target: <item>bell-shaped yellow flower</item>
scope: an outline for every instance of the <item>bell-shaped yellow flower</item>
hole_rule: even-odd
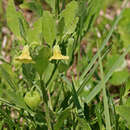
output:
[[[15,58],[15,60],[20,62],[23,63],[27,64],[28,63],[34,63],[34,60],[33,62],[31,55],[30,57],[29,46],[27,45],[25,46],[24,47],[22,51],[22,54],[19,56]]]
[[[50,61],[53,60],[66,60],[70,58],[67,56],[63,56],[61,53],[59,45],[55,45],[53,49],[53,56],[49,59]]]

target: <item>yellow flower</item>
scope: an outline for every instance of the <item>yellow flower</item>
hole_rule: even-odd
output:
[[[27,45],[25,46],[24,47],[22,51],[22,54],[19,56],[15,58],[15,60],[26,64],[29,63],[34,63],[34,60],[33,62],[31,55],[30,57],[29,46]]]
[[[60,50],[59,45],[55,45],[53,49],[53,56],[49,59],[50,61],[53,60],[63,60],[61,59],[66,60],[70,58],[68,56],[64,56],[62,55]]]

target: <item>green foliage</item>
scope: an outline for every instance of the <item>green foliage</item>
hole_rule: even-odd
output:
[[[37,49],[38,53],[34,58],[35,63],[34,66],[39,74],[40,76],[41,77],[43,73],[47,68],[49,63],[49,58],[51,53],[49,48],[47,47],[42,47],[39,49],[40,48]]]
[[[26,9],[26,8],[31,10],[35,12],[38,16],[42,16],[43,8],[42,10],[42,5],[39,3],[35,1],[30,2],[26,2],[26,0],[24,3],[20,5],[20,7]]]
[[[28,29],[27,32],[27,40],[28,42],[34,44],[32,43],[36,44],[34,43],[39,44],[41,44],[42,38],[42,18],[39,18],[38,20],[33,23],[33,27]]]
[[[112,75],[115,70],[118,66],[118,65],[121,61],[123,57],[124,58],[125,55],[127,54],[130,47],[130,45],[126,52],[123,53],[114,64],[110,70],[109,71],[104,78],[104,82],[106,83]],[[102,88],[101,84],[102,84],[101,80],[97,85],[96,87],[95,85],[95,87],[88,96],[87,99],[87,103],[88,103],[100,92]]]
[[[129,93],[130,87],[130,80],[128,78],[128,81],[126,83],[125,90],[125,94],[123,95],[127,96],[130,92]]]
[[[47,2],[54,11],[55,9],[55,1],[53,0],[45,0],[46,2],[46,4]]]
[[[62,17],[64,17],[65,24],[66,26],[72,23],[72,22],[76,16],[76,14],[78,7],[78,3],[75,1],[73,1],[69,3],[66,7],[66,10],[65,8],[61,14]]]
[[[18,17],[18,12],[17,12],[15,7],[14,2],[13,0],[10,0],[8,4],[8,5],[7,9],[6,14],[8,25],[10,27],[11,31],[13,31],[14,34],[19,38],[20,38],[19,24]]]
[[[7,97],[7,99],[8,101],[13,103],[17,106],[26,110],[27,109],[28,111],[28,109],[25,104],[24,100],[20,92],[15,93],[17,92],[10,90],[9,90],[5,90],[7,91],[3,92]]]
[[[113,66],[115,61],[119,58],[119,55],[117,54],[113,55],[115,54],[111,55],[110,54],[107,58],[106,69],[107,72],[111,67],[112,66]],[[119,71],[123,70],[126,66],[126,61],[124,57],[119,64],[118,65],[118,66],[115,71]]]
[[[56,22],[52,14],[48,11],[44,11],[43,13],[42,20],[42,31],[45,42],[51,46],[52,48],[53,43],[56,38]]]
[[[110,83],[113,85],[120,85],[127,81],[128,77],[129,77],[129,73],[127,69],[126,68],[127,63],[126,62],[125,58],[123,58],[118,65],[110,80]],[[114,54],[109,56],[108,57],[106,65],[106,73],[111,67],[112,65],[113,67],[115,60],[117,60],[119,57],[120,56],[116,54],[115,56]]]
[[[69,38],[71,39],[68,39],[67,50],[67,54],[69,57],[69,62],[72,60],[73,48],[74,39],[73,38]]]
[[[14,6],[14,2],[15,1],[11,0],[8,2],[8,6],[6,12],[6,16],[8,25],[11,30],[18,39],[21,40],[20,27],[19,18],[23,20],[24,22],[23,18],[24,20],[24,18],[20,12],[16,11],[15,4]],[[26,25],[23,26],[25,27]],[[25,24],[25,22],[23,23]]]
[[[58,69],[60,73],[65,72],[66,71],[68,67],[67,64],[66,64],[62,62],[61,61],[58,65]]]
[[[59,129],[61,128],[65,119],[70,116],[70,110],[72,109],[69,108],[65,110],[60,113],[59,114],[55,125],[54,128],[58,130]]]
[[[123,13],[122,19],[121,20],[119,24],[119,32],[121,35],[121,37],[123,41],[125,47],[129,47],[128,46],[130,43],[129,37],[130,33],[130,16],[129,18],[130,12],[130,8],[126,8],[124,12]]]
[[[61,13],[61,19],[63,16],[65,25],[64,30],[65,34],[70,34],[74,32],[76,27],[76,25],[78,22],[78,17],[76,17],[76,16],[78,9],[78,3],[75,1],[73,1],[69,3],[66,7]]]
[[[81,130],[79,129],[86,130],[91,130],[91,128],[87,122],[83,119],[82,118],[78,118],[78,121],[79,123],[76,129],[77,130]]]
[[[0,73],[2,77],[6,82],[6,83],[10,84],[9,85],[12,89],[16,89],[16,85],[14,81],[15,80],[12,80],[13,75],[11,78],[10,75],[6,70],[4,67],[4,65],[0,65]],[[11,72],[11,74],[13,73],[10,71],[11,69],[12,68],[8,68],[8,69],[10,73]],[[5,65],[6,66],[8,66],[6,68],[9,66]]]
[[[111,84],[114,85],[118,85],[122,84],[127,81],[128,77],[129,77],[129,73],[127,69],[124,69],[124,70],[116,72],[114,72],[110,81]]]
[[[96,0],[98,1],[92,0],[90,2],[89,0],[87,4],[89,5],[87,9],[86,6],[86,1],[80,1],[79,11],[78,15],[79,15],[81,20],[80,25],[80,34],[81,32],[83,36],[84,34],[84,33],[88,32],[91,28],[93,26],[94,22],[96,19],[102,6],[101,2],[103,1],[99,0]]]
[[[22,64],[22,70],[23,74],[27,81],[28,80],[30,82],[34,81],[36,73],[36,72],[32,64]]]
[[[109,14],[113,19],[116,11],[119,7],[111,4],[122,3],[117,0],[113,2],[107,0],[103,1],[99,0],[84,0],[74,1],[46,0],[18,1],[8,0],[8,5],[6,11],[6,15],[7,25],[16,38],[13,39],[10,33],[1,32],[0,43],[2,43],[2,47],[0,47],[0,126],[1,129],[29,129],[62,130],[70,129],[81,130],[110,130],[111,128],[114,130],[124,130],[130,128],[130,120],[128,116],[130,112],[129,92],[130,88],[129,71],[127,67],[127,60],[129,56],[128,52],[130,51],[129,40],[129,9],[123,8],[120,14],[113,20],[109,19]],[[110,6],[106,16],[105,11],[99,15],[101,9],[105,10],[110,3]],[[10,62],[4,59],[5,54],[12,56],[11,57]],[[11,43],[13,46],[10,55],[8,47]],[[24,17],[28,18],[28,13],[33,19],[28,19],[28,24]],[[6,23],[2,24],[0,19],[0,24],[6,26]],[[116,27],[119,21],[118,29]],[[111,8],[112,12],[108,13]],[[13,112],[15,116],[11,116]],[[25,50],[19,48],[25,48]]]
[[[130,127],[130,116],[129,118],[130,110],[130,99],[129,102],[127,104],[118,106],[117,108],[117,112],[120,114],[123,119],[127,121],[128,127],[129,129]]]

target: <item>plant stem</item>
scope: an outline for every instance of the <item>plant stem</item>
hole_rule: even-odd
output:
[[[56,71],[58,63],[55,64],[55,65],[52,73],[46,84],[46,89],[48,87]]]
[[[48,98],[49,98],[44,84],[42,79],[41,81],[40,79],[41,89],[43,94],[43,98],[45,109],[46,123],[47,121],[48,130],[52,130],[51,123],[51,121],[49,111],[48,102]]]
[[[80,62],[81,58],[80,53],[80,46],[81,48],[80,43],[81,41],[79,36],[78,43],[78,53],[77,66],[77,76],[79,80],[80,70]]]
[[[48,130],[52,130],[51,123],[51,121],[49,111],[48,105],[49,104],[45,103],[45,108],[46,112],[45,112],[47,124],[48,126]]]
[[[55,3],[55,8],[56,14],[59,14],[60,13],[59,4],[59,0],[56,0]]]
[[[62,7],[61,12],[65,7],[65,0],[62,0]]]

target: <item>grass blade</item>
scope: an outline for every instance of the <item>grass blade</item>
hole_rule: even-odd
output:
[[[97,68],[99,64],[100,63],[96,63],[94,66],[87,75],[84,79],[80,84],[81,84],[77,91],[78,96],[82,91],[84,87],[85,87],[87,83],[91,78]],[[104,58],[111,49],[112,48],[108,48],[101,58],[102,60]]]
[[[81,82],[85,76],[91,68],[97,59],[98,57],[98,52],[101,53],[101,52],[104,48],[109,40],[114,30],[114,29],[118,23],[124,10],[123,8],[121,12],[118,16],[117,16],[113,24],[111,29],[107,35],[106,39],[104,40],[102,46],[101,47],[96,54],[92,59],[90,63],[84,71],[80,78]]]
[[[72,95],[74,103],[76,106],[78,110],[82,109],[79,101],[77,93],[75,88],[76,84],[74,78],[72,78]]]
[[[98,53],[99,58],[99,62],[101,75],[101,79],[103,90],[103,97],[104,107],[104,111],[106,126],[106,130],[111,130],[111,128],[110,117],[109,112],[108,99],[106,93],[106,86],[104,80],[104,74],[103,70],[102,61],[100,53]]]
[[[74,103],[77,108],[78,113],[80,117],[84,117],[84,114],[80,103],[76,89],[75,90],[76,84],[74,78],[72,78],[72,99]]]
[[[115,63],[110,70],[106,75],[104,79],[104,83],[106,83],[112,75],[115,70],[119,64],[122,60],[122,57],[123,59],[128,52],[130,48],[130,45],[126,50],[118,59]],[[101,81],[97,84],[99,85],[96,85],[94,89],[91,91],[86,100],[87,100],[87,104],[88,103],[101,91],[102,87],[102,82]]]

